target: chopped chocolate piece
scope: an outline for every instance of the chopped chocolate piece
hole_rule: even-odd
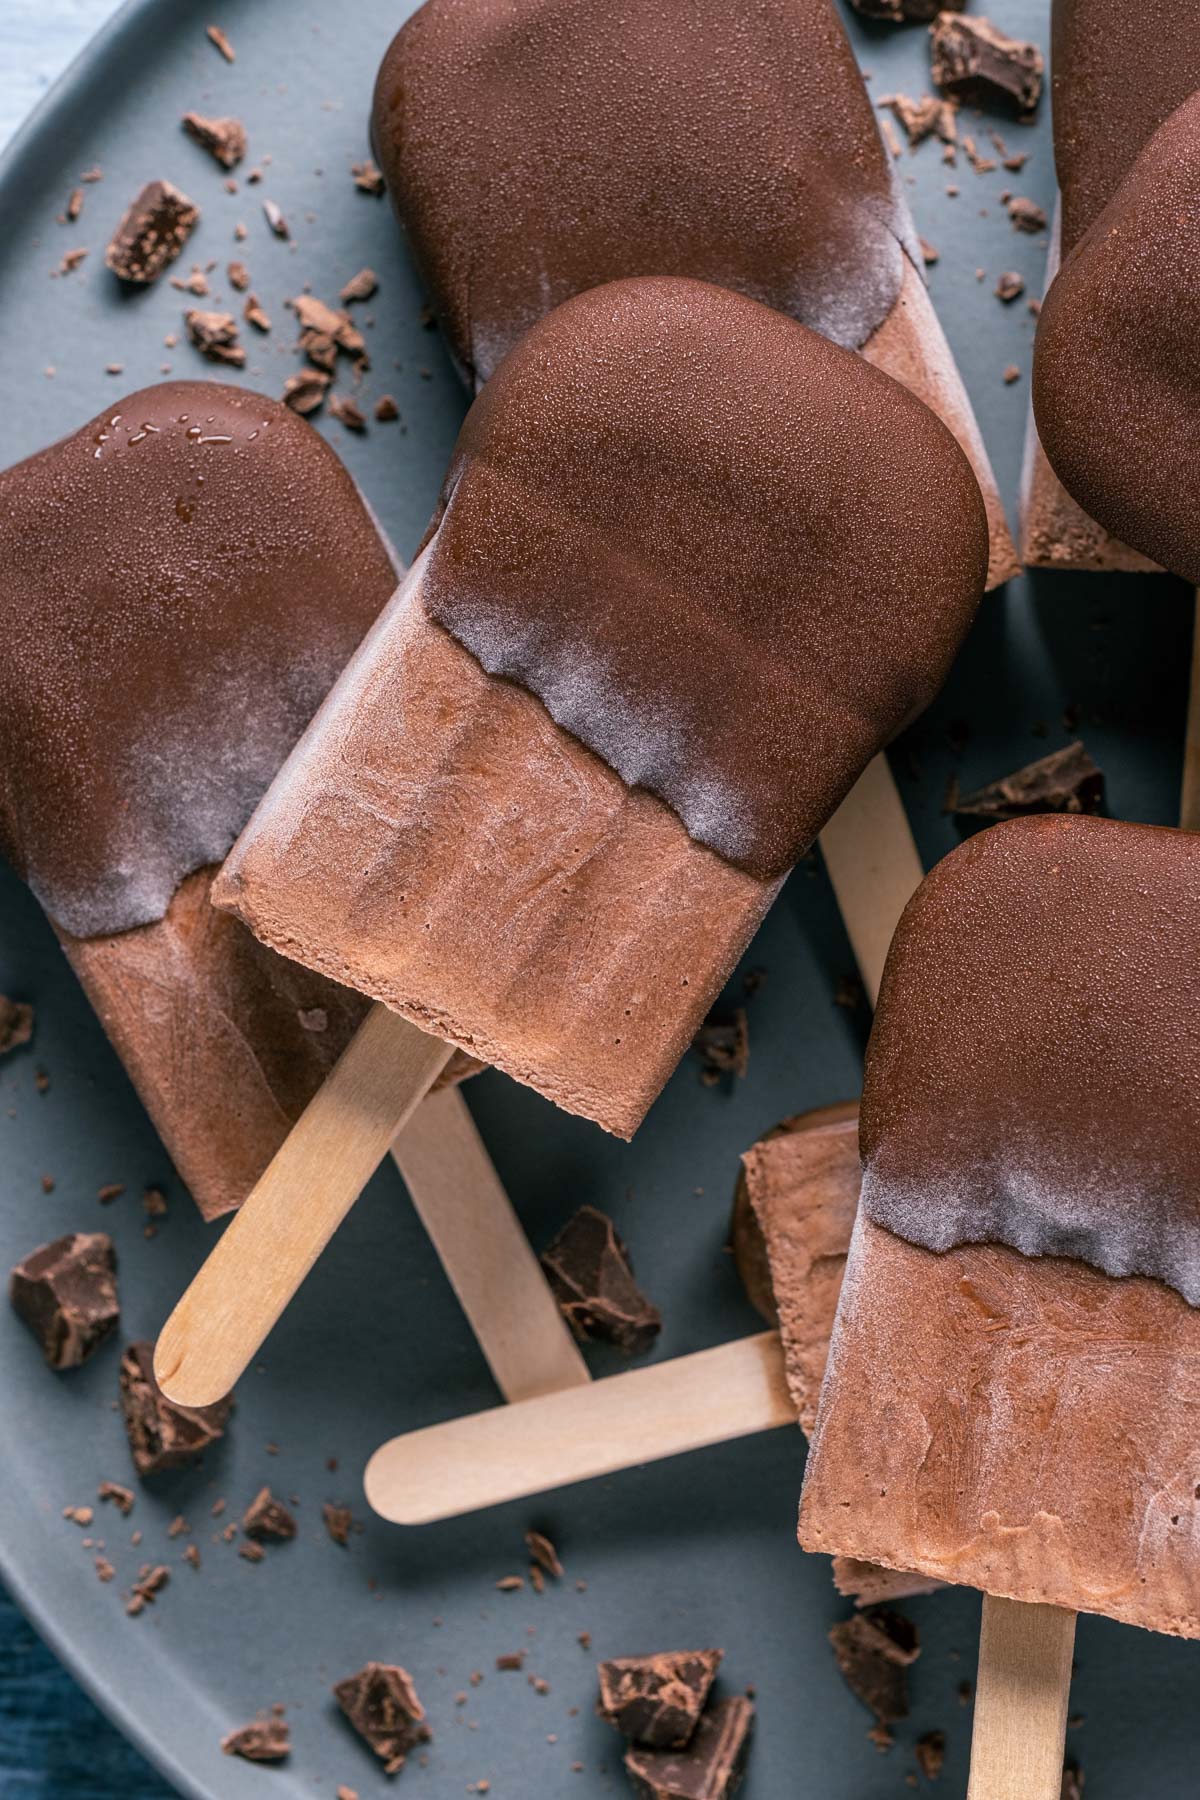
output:
[[[1013,364],[1008,364],[1002,372],[1002,379],[1006,385],[1011,385],[1017,382],[1020,378],[1021,371],[1017,365]]]
[[[183,1553],[183,1560],[189,1564],[194,1570],[199,1570],[201,1566],[201,1553],[198,1546],[193,1543],[186,1546]]]
[[[265,1560],[265,1551],[260,1543],[254,1542],[248,1542],[240,1545],[238,1549],[238,1555],[246,1561],[256,1564]]]
[[[851,0],[851,4],[865,17],[890,23],[930,22],[939,13],[945,11],[961,11],[967,0]]]
[[[378,281],[375,271],[365,266],[343,286],[339,297],[346,302],[365,301],[377,291]]]
[[[346,429],[360,433],[366,430],[367,422],[364,414],[353,400],[345,396],[335,394],[330,401],[329,410]]]
[[[243,317],[258,330],[265,333],[271,330],[271,320],[256,295],[251,294],[246,300],[243,310]]]
[[[349,1507],[325,1502],[322,1507],[322,1517],[329,1536],[336,1545],[347,1546],[352,1523],[352,1515]]]
[[[245,363],[245,351],[239,341],[239,327],[233,314],[192,309],[184,314],[184,322],[190,341],[209,360],[240,366]]]
[[[400,411],[396,400],[389,394],[385,394],[378,399],[374,408],[374,416],[377,422],[393,422],[399,419]]]
[[[78,247],[68,251],[64,254],[56,271],[52,271],[52,274],[66,275],[71,273],[85,260],[89,253],[86,247]]]
[[[914,148],[934,132],[944,143],[951,144],[957,140],[957,125],[954,106],[948,101],[927,94],[916,101],[902,93],[881,98],[878,105],[889,109],[904,130],[910,144]]]
[[[144,187],[128,208],[106,250],[106,266],[123,281],[143,285],[153,282],[179,254],[198,221],[200,209],[177,188],[165,181],[153,181]]]
[[[960,17],[941,11],[930,28],[933,85],[944,95],[985,105],[1000,103],[1007,105],[1024,121],[1032,118],[1041,97],[1044,68],[1043,55],[1035,44],[1007,37],[984,17]]]
[[[495,1666],[498,1672],[518,1672],[522,1670],[526,1652],[523,1650],[509,1653],[503,1653],[497,1656]]]
[[[166,1217],[168,1210],[166,1196],[160,1188],[154,1187],[147,1187],[143,1193],[142,1203],[144,1212],[151,1217],[157,1218]]]
[[[361,191],[376,197],[382,195],[385,190],[384,178],[381,171],[372,159],[368,157],[361,162],[352,165],[351,171],[355,186]]]
[[[14,1310],[38,1340],[47,1364],[56,1371],[79,1367],[116,1328],[120,1315],[116,1281],[116,1257],[112,1239],[105,1234],[72,1233],[34,1250],[11,1270],[10,1297]]]
[[[833,1627],[828,1634],[840,1672],[853,1693],[875,1714],[880,1726],[892,1725],[908,1715],[909,1705],[906,1670],[919,1656],[919,1642],[916,1627],[903,1615],[886,1606],[859,1613]]]
[[[228,1734],[221,1742],[221,1749],[227,1755],[236,1756],[252,1762],[277,1763],[286,1759],[290,1752],[290,1730],[284,1719],[274,1713],[268,1717],[262,1717]]]
[[[717,1648],[692,1652],[670,1652],[602,1661],[598,1666],[600,1690],[598,1713],[630,1741],[652,1748],[683,1749],[688,1745],[706,1704],[723,1652]]]
[[[624,1761],[635,1792],[645,1800],[726,1800],[738,1790],[744,1770],[755,1709],[749,1700],[738,1695],[718,1703],[704,1713],[687,1748],[683,1751],[628,1748]]]
[[[921,1735],[915,1746],[915,1756],[922,1774],[930,1781],[935,1781],[940,1777],[944,1765],[946,1746],[946,1734],[940,1730],[934,1730]]]
[[[300,334],[299,345],[310,362],[327,374],[332,374],[336,366],[337,346],[333,338],[327,334],[313,329],[306,329]]]
[[[226,34],[217,25],[209,25],[206,29],[206,35],[225,60],[230,63],[235,62],[235,52]]]
[[[525,1532],[525,1543],[535,1563],[541,1570],[557,1579],[561,1579],[565,1572],[554,1545],[548,1537],[539,1531],[532,1529]]]
[[[840,1594],[854,1599],[859,1607],[868,1607],[883,1601],[890,1601],[934,1592],[944,1585],[939,1579],[918,1574],[903,1572],[838,1554],[832,1560],[833,1585]]]
[[[560,1308],[578,1338],[610,1342],[631,1355],[648,1350],[661,1330],[661,1314],[637,1287],[628,1253],[610,1218],[588,1205],[574,1215],[540,1259]]]
[[[307,294],[299,294],[287,303],[295,311],[303,333],[311,332],[328,339],[337,347],[354,356],[365,353],[365,339],[347,311],[333,308],[315,297]]]
[[[190,1524],[184,1515],[178,1513],[167,1528],[167,1536],[173,1539],[183,1535],[188,1535],[191,1531]]]
[[[1077,1763],[1072,1760],[1064,1765],[1061,1790],[1061,1800],[1083,1800],[1085,1780],[1083,1771]]]
[[[732,1019],[719,1019],[711,1013],[694,1037],[692,1048],[703,1062],[701,1078],[705,1085],[714,1085],[727,1073],[740,1080],[747,1073],[749,1053],[748,1018],[744,1008],[737,1008]]]
[[[250,285],[250,274],[245,264],[235,260],[229,262],[227,266],[227,276],[232,286],[239,291],[245,291]]]
[[[113,1503],[124,1517],[132,1511],[135,1501],[135,1496],[132,1490],[120,1484],[105,1480],[100,1483],[97,1490],[97,1495],[100,1501]]]
[[[153,1375],[153,1346],[145,1340],[129,1344],[122,1357],[120,1376],[120,1399],[133,1462],[138,1475],[144,1477],[191,1463],[222,1436],[233,1405],[232,1396],[200,1410],[176,1405],[161,1392]]]
[[[77,187],[70,192],[65,209],[65,221],[74,223],[80,217],[83,207],[84,197],[82,188]]]
[[[110,1583],[115,1577],[116,1570],[113,1564],[106,1558],[102,1556],[97,1556],[94,1563],[95,1571],[98,1579],[103,1583]]]
[[[126,1606],[128,1616],[137,1616],[150,1604],[154,1603],[158,1594],[170,1582],[170,1570],[163,1565],[143,1565]]]
[[[305,369],[288,377],[285,383],[282,396],[283,402],[299,414],[308,415],[319,409],[323,403],[331,378],[328,374],[316,369]]]
[[[290,231],[285,217],[277,203],[272,200],[263,200],[263,211],[270,229],[275,236],[284,239],[290,238]]]
[[[1098,814],[1103,811],[1105,799],[1105,777],[1079,740],[967,795],[959,795],[954,781],[944,810],[959,816],[976,817],[994,821],[1011,819],[1034,813]]]
[[[923,262],[927,265],[932,265],[937,263],[939,259],[939,250],[921,236],[918,240],[919,247]]]
[[[995,291],[996,297],[1006,304],[1011,303],[1021,296],[1025,289],[1025,281],[1018,271],[1008,271],[1000,274]]]
[[[973,138],[965,135],[962,142],[964,153],[976,173],[981,174],[993,172],[997,166],[996,160],[979,151]]]
[[[409,1753],[417,1744],[428,1741],[431,1734],[424,1722],[425,1714],[408,1673],[400,1666],[371,1662],[356,1674],[336,1684],[333,1692],[346,1718],[384,1764],[385,1772],[390,1775],[402,1768]]]
[[[32,1005],[14,1001],[4,995],[0,995],[0,1055],[4,1055],[30,1042],[33,1035],[35,1014]]]
[[[194,112],[186,112],[181,119],[182,127],[186,134],[211,154],[218,163],[227,170],[235,167],[244,157],[247,146],[246,132],[242,123],[234,117],[208,118]]]
[[[89,1506],[68,1506],[63,1509],[63,1517],[72,1521],[84,1528],[89,1527],[94,1521],[94,1510]]]
[[[273,1496],[269,1488],[264,1486],[248,1506],[242,1520],[242,1529],[249,1538],[258,1539],[290,1540],[296,1536],[297,1528],[295,1518],[287,1506]]]
[[[1007,203],[1007,209],[1014,228],[1024,233],[1035,234],[1045,230],[1047,225],[1047,216],[1044,210],[1033,201],[1025,197],[1017,196],[1010,198]]]
[[[513,1592],[521,1590],[524,1586],[524,1579],[518,1575],[509,1575],[499,1579],[495,1584],[497,1590],[503,1592]]]

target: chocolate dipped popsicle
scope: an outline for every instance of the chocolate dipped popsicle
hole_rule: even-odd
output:
[[[988,1596],[976,1737],[981,1767],[991,1766],[1006,1709],[1024,1659],[1027,1744],[1011,1746],[1031,1800],[1058,1790],[1073,1613],[1084,1609],[1175,1635],[1200,1636],[1200,1582],[1194,1534],[1200,1485],[1200,1222],[1195,1203],[1200,1167],[1200,845],[1189,833],[1078,817],[1029,819],[992,828],[955,851],[928,877],[904,915],[889,958],[868,1055],[861,1118],[863,1190],[799,1512],[802,1545],[976,1586]]]
[[[378,70],[372,114],[374,149],[457,366],[470,386],[481,388],[527,329],[559,303],[602,282],[625,277],[688,276],[723,285],[787,314],[869,359],[912,388],[949,426],[972,462],[989,513],[993,586],[1017,569],[994,478],[967,398],[926,293],[915,231],[848,40],[831,0],[766,0],[746,12],[712,0],[670,0],[654,8],[614,8],[603,0],[428,0],[402,26]]]
[[[1195,311],[1189,265],[1187,169],[1195,163],[1196,114],[1189,125],[1178,115],[1156,149],[1151,143],[1200,86],[1200,23],[1192,6],[1163,0],[1132,8],[1113,0],[1054,0],[1052,35],[1055,163],[1060,187],[1060,210],[1035,354],[1033,398],[1037,429],[1029,434],[1022,504],[1022,558],[1031,565],[1089,569],[1147,569],[1163,563],[1182,572],[1177,532],[1164,533],[1154,518],[1155,506],[1171,506],[1193,475],[1183,442],[1172,437],[1196,380],[1187,323]]]
[[[371,1106],[355,1095],[356,1135],[339,1125],[335,1180],[309,1197],[310,1237],[287,1228],[298,1284],[387,1142],[388,1111],[427,1032],[493,1063],[566,1108],[630,1136],[670,1073],[792,864],[884,741],[923,705],[941,680],[978,601],[986,565],[986,523],[974,476],[950,434],[908,391],[787,317],[708,284],[650,279],[591,290],[534,327],[475,402],[460,437],[439,509],[412,571],[242,836],[213,891],[268,943],[383,1002],[363,1029],[373,1031]],[[160,1339],[159,1380],[178,1398],[233,1378],[282,1308],[282,1280],[231,1303],[223,1274],[227,1237]],[[238,1220],[246,1261],[278,1268],[272,1219],[287,1209],[287,1156],[269,1170],[253,1220]],[[383,1082],[378,1059],[394,1050],[398,1067]]]

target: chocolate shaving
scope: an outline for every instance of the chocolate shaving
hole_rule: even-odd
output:
[[[719,1019],[711,1013],[697,1032],[691,1047],[702,1061],[701,1080],[706,1085],[714,1087],[725,1074],[741,1080],[747,1074],[749,1054],[748,1018],[745,1009],[738,1008],[731,1019]]]
[[[382,173],[373,160],[368,157],[361,162],[352,165],[351,172],[355,186],[361,191],[373,196],[381,196],[386,189]]]
[[[153,1347],[149,1342],[141,1341],[130,1344],[123,1353],[120,1372],[120,1399],[133,1462],[139,1476],[144,1477],[194,1462],[208,1447],[222,1438],[233,1404],[232,1396],[203,1409],[178,1406],[164,1396],[153,1375]]]
[[[188,337],[197,350],[209,360],[236,366],[243,366],[247,356],[239,340],[239,327],[233,314],[192,309],[184,314],[184,322]]]
[[[138,1578],[133,1587],[125,1608],[127,1615],[135,1618],[149,1605],[154,1603],[157,1596],[170,1580],[170,1570],[164,1565],[143,1565]]]
[[[120,1313],[116,1282],[116,1257],[112,1239],[105,1234],[72,1233],[34,1250],[13,1268],[10,1278],[10,1297],[14,1310],[37,1339],[47,1364],[55,1370],[78,1368],[118,1326]]]
[[[33,1007],[26,1003],[16,1002],[4,995],[0,995],[0,1055],[4,1055],[30,1042],[33,1035],[35,1016]]]
[[[206,35],[225,60],[232,64],[235,60],[235,52],[230,41],[224,32],[217,25],[209,25],[206,29]]]
[[[365,432],[367,428],[366,418],[358,404],[348,397],[340,395],[334,395],[330,402],[330,411],[346,429],[359,433]]]
[[[649,1350],[661,1329],[661,1315],[636,1284],[628,1253],[610,1217],[587,1205],[574,1215],[542,1256],[541,1263],[560,1307],[577,1338],[611,1343],[631,1355]]]
[[[259,1763],[277,1763],[286,1759],[290,1752],[290,1731],[286,1721],[276,1713],[267,1718],[261,1718],[230,1733],[220,1743],[224,1754]]]
[[[828,1634],[840,1672],[853,1693],[873,1712],[881,1726],[890,1726],[909,1715],[907,1670],[920,1654],[917,1628],[903,1615],[886,1606],[859,1613],[833,1627]]]
[[[431,1735],[425,1722],[425,1713],[409,1675],[402,1667],[371,1662],[358,1672],[335,1685],[333,1692],[346,1718],[384,1764],[385,1772],[391,1776],[402,1768],[409,1753],[420,1743],[428,1741]]]
[[[339,297],[346,302],[364,301],[369,298],[377,291],[378,283],[377,276],[372,269],[364,267],[343,286]]]
[[[557,1579],[561,1579],[565,1572],[554,1545],[549,1538],[539,1531],[531,1529],[525,1533],[525,1542],[534,1563],[539,1569]]]
[[[975,817],[991,821],[1006,820],[1039,813],[1100,814],[1105,804],[1105,780],[1103,772],[1078,740],[964,796],[958,793],[956,781],[952,781],[944,811],[963,817]]]
[[[915,1756],[922,1774],[930,1781],[935,1781],[940,1777],[944,1765],[946,1749],[946,1734],[940,1730],[933,1730],[921,1735],[915,1746]]]
[[[331,380],[330,375],[314,368],[302,370],[288,377],[284,385],[282,399],[292,410],[302,415],[312,414],[322,406]]]
[[[683,1749],[689,1744],[707,1701],[723,1652],[717,1648],[692,1652],[665,1652],[652,1655],[605,1660],[598,1665],[600,1696],[597,1712],[629,1740],[652,1749]]]
[[[250,294],[247,299],[243,309],[243,316],[247,322],[263,333],[269,332],[271,328],[271,320],[256,295]]]
[[[195,112],[187,112],[182,116],[181,125],[186,134],[211,154],[220,166],[228,170],[234,168],[245,156],[247,145],[246,131],[241,121],[233,117],[207,118]]]
[[[688,1747],[683,1751],[630,1748],[625,1755],[625,1768],[636,1794],[644,1800],[725,1800],[736,1792],[744,1772],[755,1709],[750,1700],[738,1695],[718,1703],[704,1714]]]
[[[985,17],[960,17],[942,10],[931,26],[931,78],[938,91],[956,99],[986,105],[1002,104],[1013,110],[1019,119],[1029,120],[1036,110],[1043,90],[1044,56],[1035,44],[1005,36]]]
[[[83,208],[84,196],[82,188],[78,187],[70,192],[65,209],[65,222],[76,222],[80,216]]]
[[[251,1539],[291,1540],[296,1536],[297,1528],[296,1521],[289,1508],[271,1494],[269,1487],[264,1486],[248,1506],[242,1520],[242,1530]]]
[[[137,285],[146,285],[154,281],[179,254],[199,219],[199,208],[177,188],[165,181],[152,181],[144,187],[127,209],[105,253],[106,265],[119,279]]]

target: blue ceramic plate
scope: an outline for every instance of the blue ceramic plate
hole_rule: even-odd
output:
[[[129,1479],[112,1347],[79,1374],[56,1379],[7,1308],[0,1308],[1,1572],[42,1632],[111,1716],[192,1800],[384,1794],[389,1784],[337,1716],[328,1687],[371,1657],[403,1662],[413,1673],[435,1733],[426,1761],[403,1772],[405,1794],[452,1797],[487,1779],[493,1796],[620,1794],[619,1743],[592,1714],[597,1655],[720,1643],[729,1687],[755,1686],[760,1711],[745,1800],[865,1800],[902,1793],[918,1734],[948,1731],[947,1792],[964,1790],[969,1721],[956,1690],[973,1672],[978,1600],[966,1592],[913,1603],[926,1646],[914,1674],[914,1716],[888,1758],[866,1742],[868,1719],[835,1672],[824,1633],[844,1611],[821,1562],[801,1556],[793,1539],[803,1440],[787,1430],[415,1534],[367,1520],[359,1472],[384,1436],[495,1403],[489,1376],[393,1171],[378,1176],[242,1387],[229,1439],[202,1469],[141,1490],[130,1520],[102,1507],[92,1528],[118,1573],[106,1587],[63,1506],[93,1502],[99,1479]],[[104,271],[102,250],[127,200],[150,177],[172,178],[203,206],[203,220],[181,264],[215,261],[214,294],[228,298],[223,265],[239,255],[275,324],[238,379],[276,394],[295,363],[285,298],[306,284],[328,299],[365,263],[379,272],[366,401],[390,390],[405,420],[357,438],[322,420],[403,553],[411,553],[431,508],[464,405],[387,210],[352,186],[376,63],[408,7],[400,0],[320,7],[302,0],[138,0],[120,14],[43,105],[0,167],[0,318],[5,352],[0,464],[29,454],[160,372],[213,374],[178,337],[185,298],[167,284],[129,296]],[[667,1322],[657,1356],[679,1355],[756,1327],[723,1247],[738,1154],[783,1114],[855,1093],[867,1017],[833,1002],[852,964],[819,863],[797,870],[744,965],[768,972],[749,1004],[751,1070],[734,1092],[705,1089],[686,1061],[630,1148],[490,1073],[470,1086],[470,1103],[538,1246],[585,1200],[613,1213]],[[950,772],[973,786],[1066,741],[1066,709],[1107,771],[1113,812],[1169,822],[1176,808],[1190,609],[1170,582],[1055,578],[991,599],[943,698],[894,755],[926,862],[956,841],[939,808]],[[36,1043],[0,1063],[0,1265],[68,1228],[111,1228],[120,1249],[126,1335],[151,1335],[213,1238],[194,1214],[36,906],[15,879],[0,879],[0,989],[37,1005]],[[1020,177],[945,169],[933,144],[903,162],[921,231],[941,251],[932,282],[1010,501],[1015,498],[1026,399],[1000,379],[1006,363],[1028,370],[1033,320],[992,297],[997,274],[1015,266],[1038,292],[1045,243],[1013,233],[998,197],[1007,183],[1049,204],[1053,177],[1046,121],[1032,131],[1000,126],[1033,157]],[[1191,1790],[1194,1649],[1085,1620],[1074,1703],[1087,1722],[1071,1735],[1092,1796]],[[298,1500],[301,1535],[253,1567],[220,1539],[219,1498],[235,1518],[263,1482]],[[226,194],[219,169],[178,128],[187,108],[242,117],[263,182]],[[852,21],[875,94],[926,89],[925,32],[871,31]],[[275,1701],[287,1704],[295,1743],[290,1764],[270,1773],[221,1757],[221,1735]],[[498,1593],[496,1579],[523,1566],[522,1531],[536,1522],[560,1544],[569,1577],[542,1596]],[[141,1562],[162,1559],[174,1575],[155,1607],[131,1621],[120,1601]],[[365,1527],[338,1550],[319,1522],[323,1500],[349,1500]],[[1045,0],[1006,0],[998,22],[1045,40]],[[165,1185],[171,1212],[153,1241],[143,1237],[142,1187]],[[76,224],[55,222],[80,171],[101,166]],[[519,1647],[550,1693],[494,1669],[497,1655]],[[197,1574],[166,1527],[182,1512],[203,1555]],[[237,48],[229,66],[204,36],[215,18]],[[267,231],[262,199],[283,207],[292,241]],[[89,249],[76,272],[50,279],[65,250]],[[102,1210],[96,1190],[120,1181],[126,1196]]]

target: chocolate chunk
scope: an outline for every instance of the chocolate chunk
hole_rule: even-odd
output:
[[[264,1486],[248,1506],[242,1520],[242,1530],[251,1539],[291,1540],[296,1536],[297,1528],[294,1516],[284,1504],[273,1496],[269,1488]]]
[[[1042,91],[1044,59],[1036,44],[1006,37],[986,17],[960,17],[941,11],[930,28],[933,84],[942,94],[983,105],[1004,104],[1025,120],[1036,111]]]
[[[944,1765],[946,1746],[946,1734],[938,1729],[922,1734],[915,1746],[915,1754],[918,1765],[923,1775],[930,1781],[935,1781],[940,1777]]]
[[[744,1771],[755,1708],[749,1700],[739,1695],[722,1701],[704,1713],[686,1751],[654,1750],[632,1747],[625,1753],[625,1766],[635,1793],[645,1800],[724,1800],[738,1791]]]
[[[661,1315],[636,1284],[628,1253],[610,1218],[588,1205],[574,1215],[542,1256],[542,1265],[559,1305],[577,1337],[612,1343],[631,1355],[649,1350],[661,1329]]]
[[[339,1546],[347,1546],[352,1524],[352,1515],[349,1507],[328,1503],[322,1505],[322,1517],[329,1536]]]
[[[372,269],[364,267],[346,283],[340,292],[340,298],[347,302],[363,301],[371,297],[377,290],[379,280]]]
[[[964,796],[959,794],[953,781],[944,810],[961,817],[977,817],[993,821],[1011,819],[1034,813],[1100,814],[1105,804],[1105,777],[1080,741],[1076,741]]]
[[[103,1502],[112,1502],[123,1516],[127,1516],[132,1510],[135,1503],[135,1496],[132,1490],[120,1484],[105,1480],[100,1483],[97,1490],[97,1496]]]
[[[564,1574],[564,1568],[553,1543],[546,1535],[536,1530],[531,1529],[525,1533],[525,1543],[536,1567],[556,1579],[561,1579]]]
[[[906,1717],[910,1711],[906,1670],[920,1654],[917,1628],[903,1615],[888,1607],[878,1607],[858,1614],[834,1626],[828,1634],[840,1672],[853,1693],[875,1714],[880,1725],[891,1725]]]
[[[661,1653],[653,1655],[613,1659],[601,1662],[598,1667],[600,1690],[598,1713],[630,1741],[650,1748],[683,1749],[689,1744],[702,1713],[723,1654],[718,1648],[693,1652]]]
[[[1016,196],[1010,198],[1007,203],[1008,213],[1015,229],[1027,234],[1036,234],[1046,229],[1047,217],[1044,209],[1026,197]]]
[[[206,1408],[194,1409],[173,1404],[160,1390],[153,1376],[153,1346],[145,1340],[129,1344],[122,1357],[120,1376],[120,1399],[133,1462],[138,1475],[143,1477],[191,1463],[222,1436],[233,1405],[232,1396]]]
[[[249,271],[244,263],[235,260],[228,263],[226,273],[231,284],[237,291],[245,291],[249,287],[251,278]]]
[[[300,294],[287,303],[296,313],[303,334],[312,333],[321,338],[329,340],[335,347],[357,357],[365,354],[366,346],[364,337],[347,311],[333,308],[312,295]]]
[[[370,1662],[356,1674],[336,1684],[333,1692],[346,1718],[384,1764],[385,1772],[389,1775],[400,1771],[413,1747],[430,1739],[424,1711],[408,1673],[399,1666]]]
[[[277,237],[283,239],[290,239],[290,231],[285,217],[277,203],[269,199],[263,201],[263,211],[271,232]]]
[[[226,1755],[237,1756],[252,1762],[275,1763],[285,1760],[290,1752],[290,1730],[284,1719],[276,1713],[267,1718],[261,1718],[228,1734],[221,1742],[221,1749]]]
[[[10,1298],[15,1311],[38,1340],[48,1366],[57,1370],[79,1367],[116,1328],[120,1315],[116,1281],[116,1257],[112,1240],[105,1234],[72,1233],[35,1250],[13,1268],[10,1278]]]
[[[15,1002],[5,995],[0,995],[0,1056],[31,1042],[35,1017],[33,1007],[25,1003]]]
[[[206,34],[210,41],[226,61],[232,64],[235,60],[235,53],[231,42],[219,26],[212,24],[206,27]]]
[[[967,0],[851,0],[851,4],[865,17],[890,23],[930,22],[941,12],[962,10]]]
[[[282,399],[292,410],[302,415],[312,414],[322,406],[331,380],[330,375],[314,368],[302,370],[288,377],[284,385]]]
[[[106,266],[123,281],[141,285],[152,283],[179,254],[199,219],[199,209],[178,189],[168,182],[154,181],[144,187],[126,211],[105,253]]]
[[[399,419],[400,411],[395,398],[389,394],[385,394],[378,399],[374,408],[374,416],[377,422],[393,422]]]
[[[385,186],[382,173],[373,160],[368,157],[361,162],[352,165],[351,171],[355,186],[361,191],[376,197],[384,194]]]
[[[246,154],[247,140],[245,128],[239,120],[232,117],[208,118],[194,112],[183,114],[181,124],[186,134],[210,153],[224,169],[233,169]]]
[[[245,362],[245,351],[239,341],[239,328],[235,317],[229,313],[193,309],[185,313],[184,322],[190,342],[209,360],[241,367]]]
[[[334,395],[330,402],[329,410],[346,429],[359,433],[365,432],[367,427],[365,415],[355,402],[347,396]]]
[[[170,1571],[165,1565],[143,1565],[124,1609],[130,1617],[135,1617],[145,1610],[146,1606],[154,1603],[157,1596],[170,1580]],[[140,1539],[140,1533],[134,1533],[135,1542]]]
[[[744,1008],[738,1008],[731,1019],[720,1019],[714,1014],[709,1016],[696,1034],[691,1047],[702,1061],[701,1079],[706,1085],[713,1086],[725,1075],[732,1075],[736,1079],[743,1078],[747,1072],[749,1053],[748,1018]]]
[[[957,121],[955,107],[948,101],[929,95],[914,100],[902,93],[883,97],[878,104],[889,109],[904,130],[911,146],[915,147],[934,132],[944,144],[952,145],[957,142]]]
[[[1002,373],[1002,380],[1007,385],[1014,385],[1020,378],[1020,368],[1014,364],[1008,364],[1004,369]]]
[[[1017,271],[1009,271],[1000,274],[995,291],[996,297],[1006,304],[1010,304],[1022,295],[1026,287],[1023,277]]]
[[[245,303],[243,310],[243,318],[258,330],[265,333],[271,330],[271,320],[256,295],[251,294]]]

